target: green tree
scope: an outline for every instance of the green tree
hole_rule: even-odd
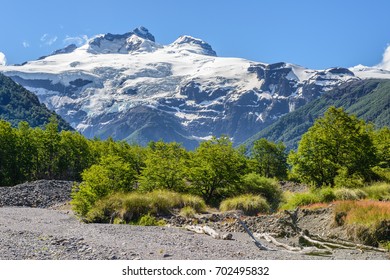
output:
[[[54,179],[58,177],[59,172],[58,167],[59,167],[60,149],[60,144],[61,138],[59,132],[59,127],[57,118],[53,115],[50,119],[50,122],[46,124],[43,132],[40,139],[38,140],[40,144],[39,151],[39,158],[41,170],[40,171],[39,178]]]
[[[366,180],[370,179],[371,173],[370,168],[375,165],[376,161],[375,150],[370,134],[371,128],[365,124],[365,122],[356,118],[356,116],[349,115],[341,108],[330,107],[325,113],[324,117],[317,119],[312,127],[303,135],[298,147],[297,152],[290,153],[288,160],[292,167],[292,175],[307,183],[313,183],[317,186],[326,185],[334,185],[334,179],[342,168],[345,169],[348,176],[354,174],[362,177]]]
[[[213,137],[212,139],[201,143],[197,149],[193,152],[189,167],[188,174],[189,181],[191,182],[194,193],[201,195],[207,203],[217,204],[223,199],[236,193],[238,189],[241,176],[246,172],[246,159],[242,153],[233,148],[231,141],[226,137],[217,138]]]
[[[285,178],[287,174],[287,158],[286,147],[281,143],[276,144],[267,140],[263,138],[254,142],[252,149],[251,158],[253,159],[254,167],[255,172],[264,177],[271,178],[275,177],[281,179]]]
[[[179,144],[174,142],[172,143],[165,143],[161,141],[151,143],[146,154],[145,165],[143,169],[139,181],[141,190],[150,191],[157,188],[161,188],[180,192],[185,190],[185,175],[188,158],[188,152]]]
[[[0,120],[0,185],[12,185],[16,183],[18,178],[17,156],[16,135],[15,130],[12,128],[10,123],[2,120]]]
[[[373,141],[376,149],[376,153],[379,161],[378,165],[383,168],[390,168],[390,131],[389,127],[383,127],[382,129],[374,131],[373,134]]]
[[[97,200],[115,192],[129,192],[134,189],[135,177],[135,172],[128,163],[127,163],[120,157],[112,155],[102,157],[99,164],[95,164],[93,165],[82,173],[82,182],[79,186],[75,186],[72,191],[72,204],[75,211],[80,215],[85,216]]]
[[[93,163],[90,147],[86,138],[80,134],[76,132],[66,131],[62,131],[60,134],[59,150],[58,169],[58,177],[62,179],[80,181],[81,179],[81,173],[86,169],[90,167]]]
[[[33,131],[30,127],[28,123],[23,121],[19,123],[18,128],[16,131],[17,147],[17,162],[19,170],[19,175],[18,182],[23,182],[28,180],[32,180],[36,179],[34,175],[36,168],[35,163],[34,156],[37,152],[38,147],[36,142],[33,136]]]

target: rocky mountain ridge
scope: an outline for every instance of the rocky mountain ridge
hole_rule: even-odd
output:
[[[0,71],[36,94],[42,102],[59,114],[76,129],[88,137],[113,138],[117,140],[123,140],[145,144],[151,140],[160,140],[182,142],[185,147],[191,149],[197,146],[199,141],[208,139],[212,136],[229,135],[236,144],[241,143],[282,116],[293,111],[330,90],[344,83],[374,76],[390,79],[390,71],[358,68],[354,69],[334,68],[323,70],[313,70],[289,63],[280,63],[268,64],[237,58],[218,57],[210,45],[202,40],[187,36],[182,36],[169,45],[161,45],[156,43],[153,35],[144,26],[122,35],[108,34],[96,36],[81,47],[75,48],[71,46],[35,61],[31,61],[19,66],[1,66]]]

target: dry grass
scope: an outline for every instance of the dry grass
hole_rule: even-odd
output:
[[[345,225],[347,229],[347,233],[349,237],[364,244],[374,246],[388,246],[390,239],[389,229],[390,227],[390,202],[364,200],[359,201],[340,201],[336,203],[334,210],[336,224],[341,225]]]
[[[302,209],[315,210],[329,207],[329,203],[325,203],[321,202],[320,203],[316,203],[309,205],[303,206],[301,207]]]
[[[380,201],[363,200],[359,201],[347,201],[337,202],[334,209],[335,213],[346,213],[345,220],[346,224],[357,224],[367,226],[374,226],[381,222],[386,220],[390,220],[390,202]]]

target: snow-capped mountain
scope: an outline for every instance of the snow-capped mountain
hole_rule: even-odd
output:
[[[292,111],[338,85],[369,76],[367,69],[358,68],[354,69],[334,68],[318,71],[287,63],[266,64],[238,58],[218,57],[210,45],[202,40],[188,36],[182,36],[169,45],[158,45],[153,36],[144,26],[122,35],[106,34],[97,36],[80,47],[72,45],[51,55],[17,66],[0,66],[0,71],[36,94],[42,102],[59,114],[75,128],[88,137],[113,138],[139,142],[143,144],[151,140],[179,141],[189,148],[195,147],[200,140],[207,139],[212,136],[229,135],[237,143],[242,142],[283,115]],[[380,73],[390,79],[390,70]]]

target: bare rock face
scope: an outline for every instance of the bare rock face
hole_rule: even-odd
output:
[[[47,208],[70,201],[71,197],[70,196],[72,187],[74,183],[70,181],[48,180],[38,180],[40,181],[28,182],[11,187],[0,187],[0,207],[15,206],[22,207],[26,207]]]

